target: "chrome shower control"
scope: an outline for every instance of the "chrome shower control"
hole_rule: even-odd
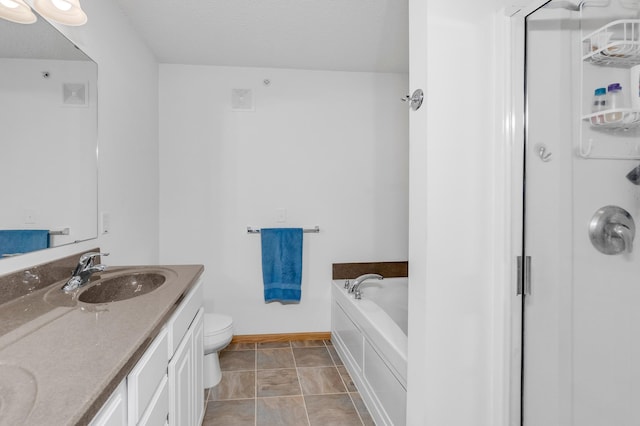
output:
[[[609,255],[618,254],[626,252],[631,253],[633,249],[633,242],[635,235],[635,224],[631,215],[625,210],[617,206],[606,206],[599,209],[592,218],[589,227],[589,236],[592,243],[595,248],[602,253]]]

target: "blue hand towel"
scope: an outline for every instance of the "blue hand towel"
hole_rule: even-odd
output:
[[[0,257],[7,255],[25,253],[37,250],[44,249],[49,247],[49,230],[0,230]]]
[[[303,232],[302,228],[268,228],[261,231],[262,266],[265,302],[279,301],[285,303],[299,303],[301,296],[302,256],[302,248]]]

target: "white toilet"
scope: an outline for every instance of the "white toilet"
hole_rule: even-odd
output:
[[[222,376],[219,361],[218,352],[224,348],[229,344],[233,337],[232,322],[232,318],[226,315],[213,313],[205,313],[204,318],[204,388],[210,388],[217,385],[220,381]]]

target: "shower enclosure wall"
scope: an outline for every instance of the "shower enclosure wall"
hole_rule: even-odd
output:
[[[634,120],[640,111],[632,108],[631,95],[639,96],[638,81],[632,82],[630,68],[640,62],[636,44],[640,43],[640,1],[584,1],[579,8],[564,7],[569,3],[553,1],[529,14],[525,20],[525,72],[523,204],[523,219],[522,248],[515,251],[522,256],[522,379],[521,420],[527,426],[561,426],[640,425],[640,307],[640,251],[633,248],[634,227],[621,214],[603,214],[601,208],[612,206],[614,212],[627,212],[632,222],[640,220],[640,188],[625,177],[640,161],[640,134]],[[625,95],[625,110],[605,111],[621,115],[593,114],[591,106],[595,90],[619,82]],[[620,20],[630,20],[628,29],[607,30],[607,25]],[[604,253],[597,244],[615,248],[612,253]],[[590,57],[595,52],[605,59],[599,64]]]

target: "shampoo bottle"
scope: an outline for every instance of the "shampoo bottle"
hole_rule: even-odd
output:
[[[605,114],[605,118],[606,122],[611,123],[621,121],[623,117],[623,113],[619,110],[625,107],[624,96],[621,85],[618,83],[613,83],[608,86],[607,91],[607,110],[615,110]]]

